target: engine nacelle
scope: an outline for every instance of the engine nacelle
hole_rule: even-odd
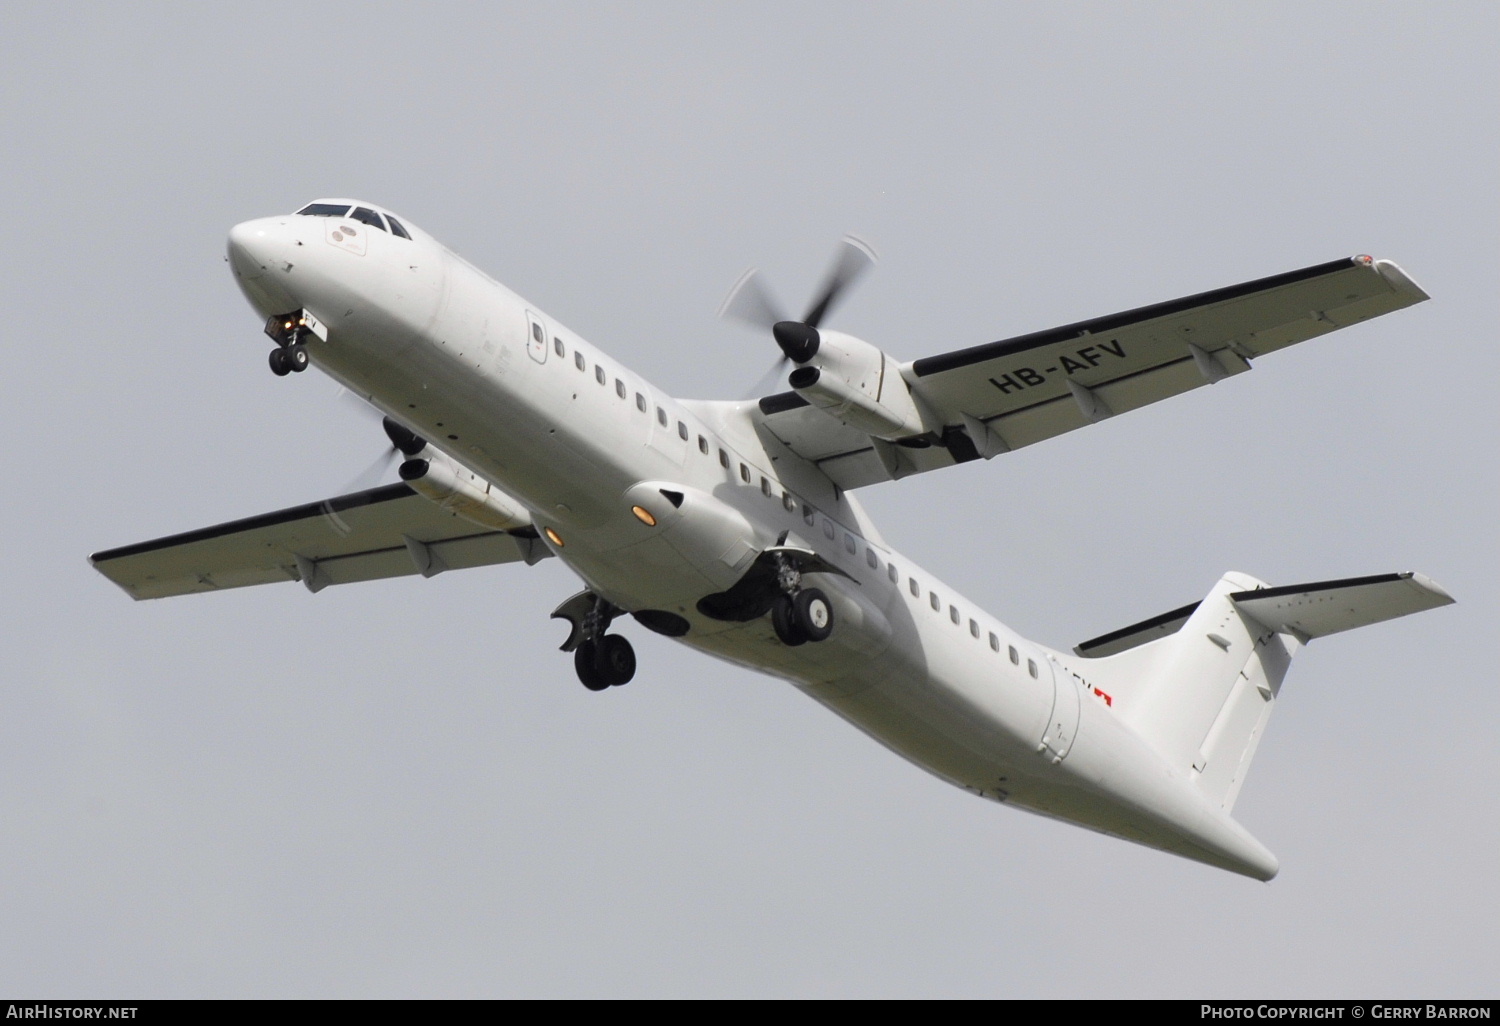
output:
[[[431,448],[424,457],[408,460],[400,466],[400,476],[414,491],[445,509],[477,525],[498,530],[510,531],[531,526],[531,515],[518,502],[483,478]]]
[[[851,427],[876,437],[892,440],[919,435],[931,430],[925,423],[896,362],[878,348],[853,336],[831,331],[819,331],[820,341],[813,358],[790,374],[789,385],[811,404]]]

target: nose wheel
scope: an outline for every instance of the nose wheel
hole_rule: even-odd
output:
[[[273,373],[278,376],[284,376],[290,373],[304,371],[309,364],[309,358],[304,344],[298,342],[271,351],[269,355],[269,365]]]
[[[636,658],[632,646],[624,636],[609,634],[596,640],[583,641],[574,652],[575,671],[585,687],[592,691],[602,691],[614,686],[622,686],[633,678],[636,668]]]

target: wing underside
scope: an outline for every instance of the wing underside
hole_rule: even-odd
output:
[[[901,369],[914,397],[943,427],[924,438],[885,443],[839,423],[792,392],[761,400],[763,426],[795,452],[819,465],[835,483],[847,489],[922,472],[1023,447],[1248,370],[1256,357],[1425,300],[1427,296],[1395,263],[1355,257],[976,347],[919,359]]]
[[[535,562],[550,553],[530,532],[512,533],[483,528],[457,516],[401,484],[396,484],[98,553],[90,558],[93,566],[137,600],[279,582],[300,581],[314,592],[325,586],[420,573],[427,577],[444,570],[514,562]]]

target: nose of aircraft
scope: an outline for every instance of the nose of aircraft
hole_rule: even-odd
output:
[[[257,219],[235,225],[229,232],[227,250],[235,275],[243,279],[251,279],[259,277],[268,271],[281,248],[272,219]]]
[[[237,224],[230,230],[227,242],[227,253],[234,276],[248,299],[265,317],[298,307],[284,281],[293,267],[290,250],[294,242],[283,218],[262,218]]]

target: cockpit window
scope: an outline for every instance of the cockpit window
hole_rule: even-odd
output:
[[[300,215],[334,217],[341,217],[346,215],[349,209],[349,204],[311,203],[295,213]]]
[[[392,233],[402,238],[411,239],[411,237],[402,224],[394,217],[394,216],[386,215]]]
[[[384,231],[386,230],[380,214],[368,208],[362,207],[355,207],[350,216],[354,219]]]

